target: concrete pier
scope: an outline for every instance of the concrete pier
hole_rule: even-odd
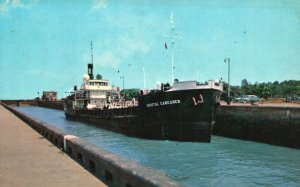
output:
[[[146,187],[169,186],[178,187],[178,184],[163,173],[158,171],[141,165],[135,162],[117,155],[108,152],[85,141],[80,138],[63,131],[48,124],[18,111],[14,108],[3,103],[2,104],[3,106],[30,126],[30,127],[41,135],[40,140],[43,137],[49,141],[49,143],[53,143],[53,146],[62,150],[69,156],[99,179],[109,186],[120,187],[137,187],[141,186]],[[28,143],[35,145],[33,141]],[[47,160],[51,162],[56,160]],[[55,172],[55,168],[51,171]],[[52,146],[51,144],[47,146]]]
[[[102,182],[69,157],[69,156],[55,147],[41,135],[34,131],[24,122],[0,105],[0,182],[0,186],[105,186]]]

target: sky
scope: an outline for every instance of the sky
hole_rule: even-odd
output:
[[[83,74],[87,73],[87,64],[91,62],[91,40],[93,44],[93,52],[94,74],[99,73],[113,85],[121,87],[124,75],[124,88],[155,88],[158,82],[165,83],[172,81],[172,65],[171,58],[173,50],[174,78],[181,80],[197,80],[201,82],[209,80],[228,80],[228,64],[224,62],[224,58],[230,58],[230,85],[240,85],[243,78],[251,83],[260,82],[269,82],[289,80],[300,80],[300,0],[209,0],[154,0],[150,1],[142,0],[28,0],[1,0],[0,5],[0,99],[32,99],[41,95],[43,91],[57,91],[59,98],[66,96],[66,92],[71,91],[74,85],[81,85]],[[172,49],[170,34],[171,30],[170,19],[172,13],[174,20],[174,44]]]

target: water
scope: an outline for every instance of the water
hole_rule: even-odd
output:
[[[212,136],[212,143],[200,143],[146,140],[129,137],[79,122],[66,120],[63,111],[56,110],[37,107],[17,107],[18,110],[31,115],[67,132],[80,137],[93,144],[106,150],[130,159],[147,166],[163,172],[184,186],[300,186],[300,150],[247,141],[233,139],[216,136]]]

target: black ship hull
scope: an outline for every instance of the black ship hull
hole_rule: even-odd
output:
[[[221,92],[220,90],[210,89],[197,89],[193,90],[186,90],[166,92],[158,92],[138,97],[139,107],[133,107],[114,109],[94,109],[90,110],[86,109],[81,109],[75,110],[68,104],[66,104],[65,113],[67,118],[70,119],[90,122],[97,125],[102,128],[121,133],[130,136],[148,139],[187,141],[210,142],[213,128],[215,121],[215,110],[218,105]]]

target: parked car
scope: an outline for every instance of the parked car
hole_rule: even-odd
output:
[[[285,98],[286,103],[287,102],[300,101],[300,96],[293,94],[294,95],[290,95]]]
[[[246,96],[242,98],[240,102],[243,103],[254,103],[260,101],[261,99],[255,95],[246,95]]]
[[[241,100],[247,95],[243,95],[239,96],[235,98],[233,98],[232,102],[236,103],[237,102],[241,102]]]

